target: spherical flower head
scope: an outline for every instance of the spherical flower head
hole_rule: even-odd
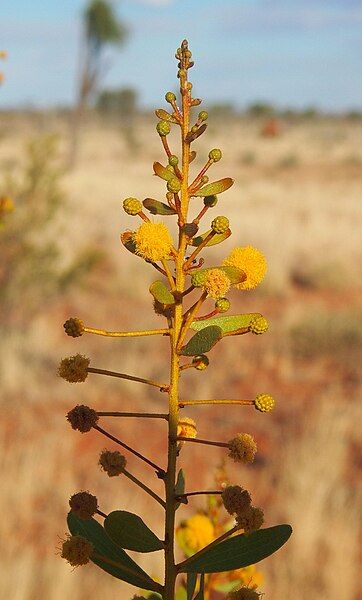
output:
[[[268,329],[269,328],[269,324],[266,318],[262,316],[259,316],[254,318],[251,322],[249,327],[251,332],[258,335],[261,334],[265,333]]]
[[[126,198],[123,202],[123,208],[126,213],[132,216],[136,216],[138,214],[142,211],[142,205],[140,201],[136,198],[130,197],[131,198]]]
[[[275,403],[274,397],[268,394],[260,394],[255,397],[254,404],[256,409],[262,412],[269,412],[274,409]]]
[[[205,515],[197,514],[180,524],[180,533],[182,536],[185,546],[190,550],[194,552],[198,551],[210,543],[214,539],[215,535],[214,527],[210,519]]]
[[[98,422],[99,418],[96,411],[88,406],[82,405],[78,405],[68,412],[67,419],[71,425],[72,429],[80,431],[82,433],[89,432],[96,424]]]
[[[125,469],[127,462],[125,457],[118,451],[113,451],[103,450],[100,455],[99,464],[103,470],[107,473],[109,477],[117,476],[123,473]]]
[[[229,457],[233,459],[235,463],[238,462],[246,464],[254,461],[255,455],[257,450],[257,446],[252,436],[246,433],[238,433],[237,436],[228,442],[229,450]]]
[[[74,338],[82,336],[82,335],[84,331],[84,325],[83,321],[75,317],[76,318],[69,318],[63,325],[63,327],[67,335]]]
[[[70,565],[74,567],[84,565],[89,562],[94,550],[93,544],[83,537],[78,535],[73,536],[68,536],[68,539],[63,542],[62,546],[61,557],[65,559]]]
[[[215,162],[218,162],[222,157],[222,153],[220,149],[212,149],[209,153],[209,159]]]
[[[250,506],[240,514],[237,514],[236,521],[238,527],[244,530],[245,534],[249,534],[259,529],[263,525],[264,521],[264,515],[263,511],[259,508],[252,506]]]
[[[193,358],[192,363],[195,367],[196,369],[201,371],[206,369],[208,367],[209,363],[209,358],[205,355],[198,355]]]
[[[260,600],[261,596],[261,594],[260,594],[254,590],[247,587],[242,587],[238,589],[240,590],[235,590],[231,592],[227,595],[227,600]]]
[[[177,156],[175,155],[171,155],[168,160],[169,164],[169,165],[174,167],[178,165],[179,160]]]
[[[266,261],[264,255],[257,249],[251,246],[247,246],[245,247],[237,247],[233,249],[229,255],[223,262],[223,266],[233,266],[238,268],[245,272],[247,276],[246,280],[236,285],[235,287],[241,290],[249,290],[255,288],[263,279],[266,273],[267,267]]]
[[[221,313],[227,312],[229,309],[231,304],[229,300],[226,298],[220,298],[216,300],[215,305],[215,309],[216,309]]]
[[[133,235],[133,240],[135,244],[137,254],[146,260],[154,262],[167,258],[171,250],[173,243],[171,235],[168,229],[164,223],[155,223],[150,221],[143,223]]]
[[[168,121],[164,121],[164,120],[158,123],[156,127],[157,131],[159,134],[159,135],[163,137],[168,135],[170,133],[171,129],[170,123]]]
[[[214,268],[216,269],[210,269],[207,273],[207,275],[202,287],[207,293],[209,297],[216,299],[224,297],[230,288],[230,280],[226,274],[220,269]]]
[[[225,508],[230,515],[237,513],[241,513],[245,511],[251,504],[251,497],[248,491],[242,488],[241,486],[236,485],[234,486],[227,486],[222,493],[221,498]]]
[[[198,116],[199,120],[202,121],[206,121],[208,118],[208,112],[206,111],[201,111]]]
[[[212,195],[210,196],[206,196],[203,201],[205,206],[209,207],[213,207],[217,204],[218,200],[216,195]]]
[[[191,418],[185,417],[178,419],[177,431],[177,435],[181,437],[194,438],[196,438],[197,434],[197,430],[195,421]]]
[[[170,191],[168,192],[177,193],[179,192],[181,188],[181,184],[180,180],[176,177],[174,177],[168,181],[167,184],[167,189]]]
[[[223,216],[218,216],[212,221],[211,225],[212,231],[213,231],[218,234],[221,234],[226,233],[229,228],[229,220],[227,217]]]
[[[83,492],[79,492],[71,496],[69,503],[72,512],[77,516],[82,519],[87,520],[91,519],[98,510],[98,502],[97,497],[88,492],[84,491]]]
[[[63,378],[67,381],[71,383],[84,382],[88,375],[88,368],[90,363],[90,359],[80,354],[76,354],[76,355],[62,359],[59,366],[58,371],[58,375]]]

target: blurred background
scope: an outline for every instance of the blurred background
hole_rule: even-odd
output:
[[[270,266],[264,283],[253,292],[232,293],[233,312],[262,312],[271,323],[268,335],[231,338],[212,351],[208,372],[184,372],[182,398],[253,398],[264,391],[277,397],[277,410],[267,416],[246,407],[222,409],[195,408],[186,412],[197,421],[200,438],[228,439],[237,431],[252,432],[259,446],[258,460],[250,468],[227,469],[230,480],[251,490],[255,504],[265,509],[267,526],[288,521],[295,531],[286,548],[260,565],[267,600],[362,600],[358,580],[358,508],[359,408],[361,349],[361,252],[358,222],[362,175],[362,81],[360,75],[362,10],[359,0],[222,0],[95,1],[3,0],[0,9],[0,222],[0,381],[1,403],[0,436],[2,472],[0,542],[1,552],[0,597],[13,600],[104,599],[129,598],[135,592],[90,565],[74,573],[55,552],[65,534],[68,496],[84,488],[98,496],[102,511],[135,510],[161,535],[161,513],[150,508],[146,495],[123,479],[108,479],[97,467],[99,451],[107,445],[97,432],[84,435],[71,431],[64,414],[82,402],[99,410],[164,410],[166,397],[136,384],[90,374],[85,384],[69,385],[55,375],[60,358],[80,352],[90,357],[92,366],[167,380],[168,342],[162,339],[110,340],[86,336],[73,340],[64,334],[62,324],[70,316],[78,316],[91,326],[115,330],[159,327],[163,321],[153,313],[148,286],[156,277],[146,264],[125,251],[118,234],[136,223],[121,211],[122,199],[129,196],[163,198],[164,186],[152,174],[152,161],[163,160],[153,109],[165,106],[164,93],[177,88],[175,49],[187,36],[196,64],[191,73],[195,96],[203,99],[210,116],[208,131],[196,143],[198,154],[195,169],[203,165],[209,149],[221,147],[224,159],[213,167],[212,179],[232,175],[236,184],[221,197],[212,215],[225,214],[231,219],[233,236],[208,254],[219,262],[234,246],[252,244],[264,252]],[[112,432],[157,461],[166,447],[163,425],[130,421],[108,424]],[[216,448],[207,454],[191,444],[181,452],[189,489],[213,487],[215,468],[224,455]],[[154,576],[162,576],[158,554],[138,558]],[[133,457],[129,457],[130,470],[162,491]],[[179,511],[182,520],[204,506],[199,499]],[[177,155],[177,136],[172,134],[169,141]]]

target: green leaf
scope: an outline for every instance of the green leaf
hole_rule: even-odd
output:
[[[181,495],[185,493],[185,477],[183,469],[180,469],[178,473],[178,474],[175,486],[175,496]],[[176,507],[176,509],[180,506],[181,502],[177,502]]]
[[[92,562],[114,577],[124,581],[142,589],[160,592],[162,591],[160,584],[152,580],[149,575],[145,572],[128,556],[126,552],[112,541],[108,536],[104,528],[94,519],[82,520],[69,511],[67,519],[69,531],[73,535],[79,535],[85,538],[93,544],[95,552],[112,561],[117,562],[117,566],[109,564],[101,559],[95,558],[91,558]]]
[[[202,555],[191,557],[184,567],[179,565],[179,572],[214,573],[229,571],[252,565],[269,556],[275,552],[284,545],[292,533],[292,529],[290,525],[283,524],[269,528],[258,530],[248,535],[242,534],[228,539],[207,550]]]
[[[231,230],[229,229],[224,233],[220,234],[216,234],[210,239],[206,245],[206,246],[210,246],[218,244],[222,242],[228,238],[231,234]],[[190,243],[190,245],[198,247],[209,234],[211,231],[211,229],[198,236],[193,238]]]
[[[161,120],[167,121],[175,123],[177,122],[172,116],[172,115],[163,109],[156,109],[155,112],[156,116]]]
[[[143,201],[143,205],[151,214],[156,215],[156,214],[161,215],[173,215],[177,212],[172,208],[164,203],[151,198],[147,198]]]
[[[153,167],[155,174],[161,178],[167,181],[168,181],[176,177],[175,173],[172,171],[164,167],[158,162],[154,162]]]
[[[216,195],[229,189],[233,184],[234,180],[230,178],[223,178],[223,179],[210,183],[206,185],[197,191],[193,193],[193,196],[200,197],[198,196],[206,197],[204,196]]]
[[[187,134],[186,139],[187,142],[190,143],[194,141],[199,137],[205,132],[207,128],[207,125],[208,124],[204,123],[194,132],[191,131]]]
[[[190,154],[189,161],[190,163],[194,161],[196,157],[197,154],[196,151],[191,151]]]
[[[163,282],[158,280],[151,284],[149,290],[153,297],[161,304],[166,306],[173,305],[175,302],[174,296],[172,294]]]
[[[192,600],[196,586],[197,580],[197,573],[188,573],[187,578],[187,600]]]
[[[196,333],[187,343],[181,350],[181,354],[185,356],[194,356],[206,353],[221,339],[222,335],[222,331],[220,327],[216,326],[210,326],[204,328]]]
[[[191,324],[191,328],[196,331],[199,331],[208,326],[217,326],[221,328],[223,333],[228,333],[242,328],[249,327],[252,320],[256,317],[260,317],[262,315],[259,313],[247,313],[249,314],[244,314],[225,316],[221,316],[213,317],[209,319],[202,321],[193,321]]]
[[[133,240],[133,232],[129,231],[125,231],[127,232],[122,233],[120,237],[121,241],[123,245],[127,250],[133,254],[137,253],[136,252],[136,248],[135,244]]]
[[[197,274],[198,285],[197,288],[203,286],[207,278],[209,272],[214,269],[218,269],[222,271],[226,274],[229,279],[231,284],[237,284],[242,282],[246,280],[246,274],[240,269],[236,267],[230,266],[217,266],[212,268],[202,269],[193,272],[193,276]]]
[[[104,528],[109,537],[122,548],[139,552],[153,552],[164,548],[162,541],[158,539],[156,535],[150,530],[139,516],[126,511],[118,510],[110,513],[104,521]]]

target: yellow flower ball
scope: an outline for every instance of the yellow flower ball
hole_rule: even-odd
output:
[[[229,290],[230,286],[230,280],[224,272],[220,269],[215,268],[208,271],[207,276],[203,285],[203,289],[208,293],[208,296],[216,300],[224,297]]]
[[[177,538],[179,543],[183,549],[187,549],[187,551],[195,553],[210,543],[215,537],[214,527],[210,519],[206,515],[196,514],[185,521],[178,527],[177,534]]]
[[[238,268],[245,272],[248,278],[245,281],[235,285],[235,287],[241,290],[249,290],[255,288],[263,279],[266,273],[267,265],[264,255],[257,249],[252,246],[246,246],[244,247],[237,247],[232,250],[228,257],[224,258],[223,265],[226,266],[233,266]]]
[[[167,227],[164,223],[155,223],[150,221],[143,223],[133,235],[133,240],[135,244],[137,254],[146,260],[154,262],[167,258],[171,250],[173,243],[171,235]]]

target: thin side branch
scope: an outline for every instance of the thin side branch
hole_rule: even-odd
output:
[[[99,417],[125,417],[146,418],[150,418],[163,419],[168,420],[168,414],[152,413],[130,412],[119,412],[105,411],[96,412]]]
[[[170,336],[170,330],[168,329],[142,330],[144,331],[117,332],[111,332],[106,330],[87,327],[84,327],[83,331],[89,333],[109,337],[138,337],[156,335],[165,335]]]
[[[201,439],[197,438],[190,438],[182,436],[177,436],[177,441],[189,442],[207,445],[209,445],[221,447],[229,447],[229,444],[225,442],[214,441]]]
[[[141,481],[136,477],[126,470],[123,470],[122,474],[123,474],[130,480],[143,490],[155,500],[164,508],[166,507],[166,503],[160,497]]]
[[[141,383],[147,384],[151,386],[156,387],[160,389],[160,391],[167,392],[169,387],[168,384],[165,384],[146,379],[137,377],[126,374],[90,367],[86,370],[90,373],[94,373],[118,378]]]
[[[250,400],[194,400],[187,400],[183,401],[178,402],[181,409],[186,406],[210,405],[254,405],[254,401]]]

